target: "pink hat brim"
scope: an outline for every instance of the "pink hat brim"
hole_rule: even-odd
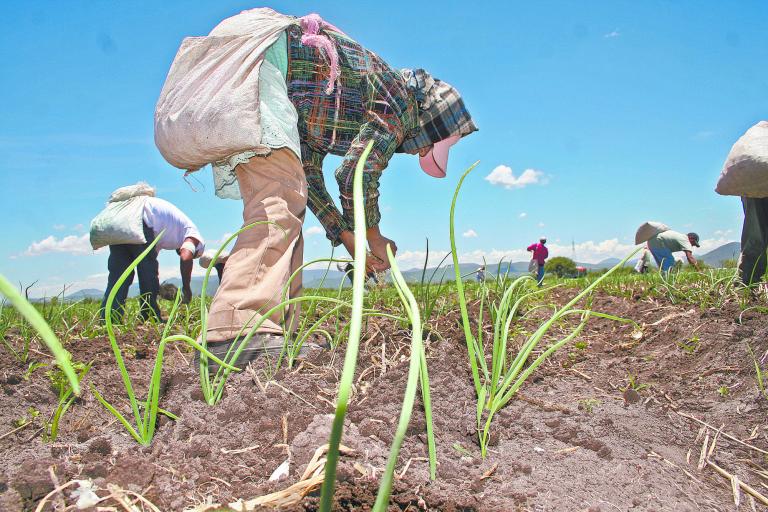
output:
[[[420,166],[425,173],[436,178],[444,178],[446,175],[449,152],[450,147],[460,140],[461,136],[455,135],[434,144],[427,154],[419,157],[419,162]]]

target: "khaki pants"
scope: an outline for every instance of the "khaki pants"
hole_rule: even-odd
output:
[[[267,157],[254,156],[248,163],[238,165],[235,169],[243,202],[243,225],[267,220],[277,224],[258,225],[240,234],[226,263],[223,279],[213,300],[208,318],[207,333],[208,341],[217,342],[230,340],[236,337],[244,326],[253,327],[265,313],[283,300],[283,290],[291,274],[302,265],[303,257],[302,227],[307,201],[307,184],[302,165],[297,156],[288,149],[273,150]],[[278,310],[263,322],[257,332],[283,333],[284,322],[289,322],[291,328],[300,308],[294,307],[290,310]],[[291,284],[289,297],[297,297],[301,291],[301,274]]]
[[[768,198],[750,198],[742,197],[744,220],[741,241],[741,255],[738,264],[741,278],[744,283],[749,285],[759,283],[766,271],[766,251],[768,247]]]

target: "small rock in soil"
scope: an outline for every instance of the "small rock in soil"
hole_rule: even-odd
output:
[[[93,479],[98,478],[106,478],[108,471],[108,469],[106,465],[102,463],[96,463],[91,465],[87,465],[83,470],[83,474]]]
[[[88,448],[88,452],[104,455],[110,455],[112,451],[112,446],[110,441],[107,438],[101,437],[93,440],[90,444]]]
[[[483,490],[485,483],[485,479],[482,479],[478,478],[474,480],[473,481],[470,486],[473,492],[480,492]]]
[[[56,466],[57,460],[53,459],[32,459],[22,463],[18,474],[15,480],[11,484],[16,490],[24,501],[36,501],[40,499],[50,492],[54,487],[52,482],[48,473],[48,466]]]
[[[642,399],[640,395],[635,389],[629,388],[624,391],[623,396],[624,399],[627,404],[633,404],[638,402]]]

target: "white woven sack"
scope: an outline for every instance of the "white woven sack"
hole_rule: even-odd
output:
[[[635,236],[635,244],[639,244],[644,243],[654,236],[662,232],[667,231],[671,228],[661,222],[648,221],[641,225],[638,229]]]
[[[123,201],[111,202],[92,220],[90,228],[90,241],[94,250],[110,245],[125,244],[146,244],[143,227],[143,211],[148,195],[139,195]]]
[[[196,170],[211,162],[219,161],[243,151],[261,148],[258,76],[264,53],[277,39],[278,35],[295,20],[269,9],[254,9],[225,20],[206,37],[192,37],[184,39],[170,69],[155,110],[155,142],[163,157],[172,165],[181,169]],[[237,22],[246,19],[247,23]]]
[[[726,161],[715,190],[722,195],[732,195],[761,198],[768,197],[768,121],[761,121],[749,129],[733,146]]]
[[[140,196],[149,196],[153,197],[156,195],[155,188],[144,182],[138,182],[137,184],[123,187],[116,189],[110,196],[107,202],[115,202],[124,201],[133,197]]]
[[[210,265],[212,261],[216,251],[214,250],[210,250],[204,252],[202,256],[199,259],[199,265],[203,268],[207,269]],[[225,250],[220,253],[217,263],[226,263],[229,256],[229,252]]]

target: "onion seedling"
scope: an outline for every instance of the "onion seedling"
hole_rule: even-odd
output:
[[[303,265],[293,273],[281,293],[284,299],[269,310],[265,311],[261,308],[254,313],[241,329],[223,359],[227,364],[218,368],[215,374],[211,377],[206,352],[201,352],[199,369],[202,392],[205,400],[209,405],[215,405],[221,400],[226,382],[232,369],[236,369],[233,365],[239,355],[248,345],[252,337],[256,334],[263,323],[275,313],[288,311],[290,306],[308,302],[313,305],[319,302],[326,302],[334,305],[332,313],[343,307],[349,307],[348,303],[342,300],[314,295],[285,299],[288,295],[291,281],[296,278],[304,267],[323,260],[317,260]],[[221,253],[239,234],[260,224],[272,224],[282,230],[283,228],[271,221],[259,221],[244,226],[229,237],[214,255],[204,276],[201,294],[200,313],[200,338],[202,347],[207,347],[207,317],[208,313],[206,301],[207,284],[211,273]],[[307,329],[303,330],[300,334],[294,357],[307,337],[313,333],[320,330],[320,320]],[[283,346],[277,364],[279,366],[285,354],[291,350],[288,344],[289,337],[285,337],[286,342]]]
[[[159,343],[154,367],[150,380],[146,401],[141,402],[136,398],[132,383],[123,359],[121,350],[116,340],[112,319],[112,305],[117,292],[138,265],[149,252],[155,250],[155,246],[164,233],[164,229],[128,267],[121,275],[108,295],[105,307],[105,320],[108,337],[113,351],[130,404],[134,418],[135,426],[100,394],[92,384],[91,388],[94,394],[101,404],[119,420],[133,438],[142,445],[149,445],[154,435],[158,412],[173,418],[176,417],[158,407],[163,357],[166,344],[175,341],[185,342],[222,365],[234,370],[236,369],[228,365],[211,354],[194,340],[186,335],[170,335],[170,329],[175,320],[181,300],[181,293],[178,292]],[[144,410],[143,415],[140,411],[140,404]]]
[[[386,512],[389,504],[395,468],[399,452],[403,442],[413,409],[418,381],[422,382],[422,393],[427,427],[430,470],[431,479],[435,479],[436,463],[434,436],[432,425],[429,385],[424,347],[422,337],[422,324],[418,302],[407,285],[398,267],[390,246],[387,244],[387,253],[391,268],[391,274],[394,286],[401,300],[411,324],[412,334],[410,363],[405,392],[399,420],[391,447],[388,462],[382,476],[376,500],[372,512]]]
[[[429,278],[426,277],[429,258],[429,239],[426,239],[426,250],[424,264],[421,274],[420,283],[417,295],[417,300],[420,309],[423,313],[422,320],[423,330],[432,330],[428,324],[435,311],[436,304],[441,295],[444,290],[444,280],[447,269],[444,269],[437,285],[433,285],[434,279],[444,262],[451,254],[447,253],[433,270]],[[433,287],[435,289],[433,294]]]
[[[58,402],[49,422],[46,426],[46,431],[44,435],[44,439],[49,442],[53,442],[57,439],[60,421],[75,399],[72,387],[59,367],[46,373],[50,380],[52,385],[56,390],[58,394]],[[73,363],[73,368],[78,369],[78,382],[81,382],[91,368],[93,361],[87,364],[81,363]]]
[[[617,321],[628,321],[614,316],[591,311],[589,303],[582,309],[576,309],[576,304],[587,297],[600,282],[625,263],[636,251],[631,254],[577,295],[564,306],[558,309],[527,338],[511,363],[507,365],[508,339],[511,325],[521,304],[541,291],[527,291],[525,285],[536,281],[529,276],[523,276],[515,280],[508,286],[501,286],[502,293],[498,303],[491,303],[490,308],[493,325],[491,363],[487,364],[484,351],[483,328],[483,311],[487,293],[481,293],[480,313],[477,322],[477,336],[472,333],[463,281],[460,272],[456,246],[454,220],[457,198],[464,180],[478,163],[474,163],[462,176],[457,185],[450,208],[450,238],[455,274],[455,279],[466,343],[477,400],[476,420],[481,454],[485,458],[490,437],[491,421],[494,415],[509,402],[534,370],[548,357],[579,334],[591,316],[606,318]],[[526,367],[529,357],[552,327],[568,315],[580,315],[580,322],[569,334],[553,343]]]
[[[39,334],[54,356],[58,365],[64,373],[72,388],[75,394],[79,396],[80,390],[79,382],[75,372],[70,363],[70,357],[68,352],[64,349],[56,336],[37,310],[25,297],[21,295],[8,280],[4,276],[0,275],[0,291]]]
[[[353,180],[354,244],[355,248],[352,293],[352,306],[349,324],[349,335],[339,387],[336,408],[330,436],[324,479],[321,492],[320,512],[331,512],[335,485],[336,470],[339,457],[339,448],[350,394],[354,378],[362,326],[364,291],[366,276],[366,225],[363,200],[363,168],[373,146],[373,141],[369,141],[357,164]]]

